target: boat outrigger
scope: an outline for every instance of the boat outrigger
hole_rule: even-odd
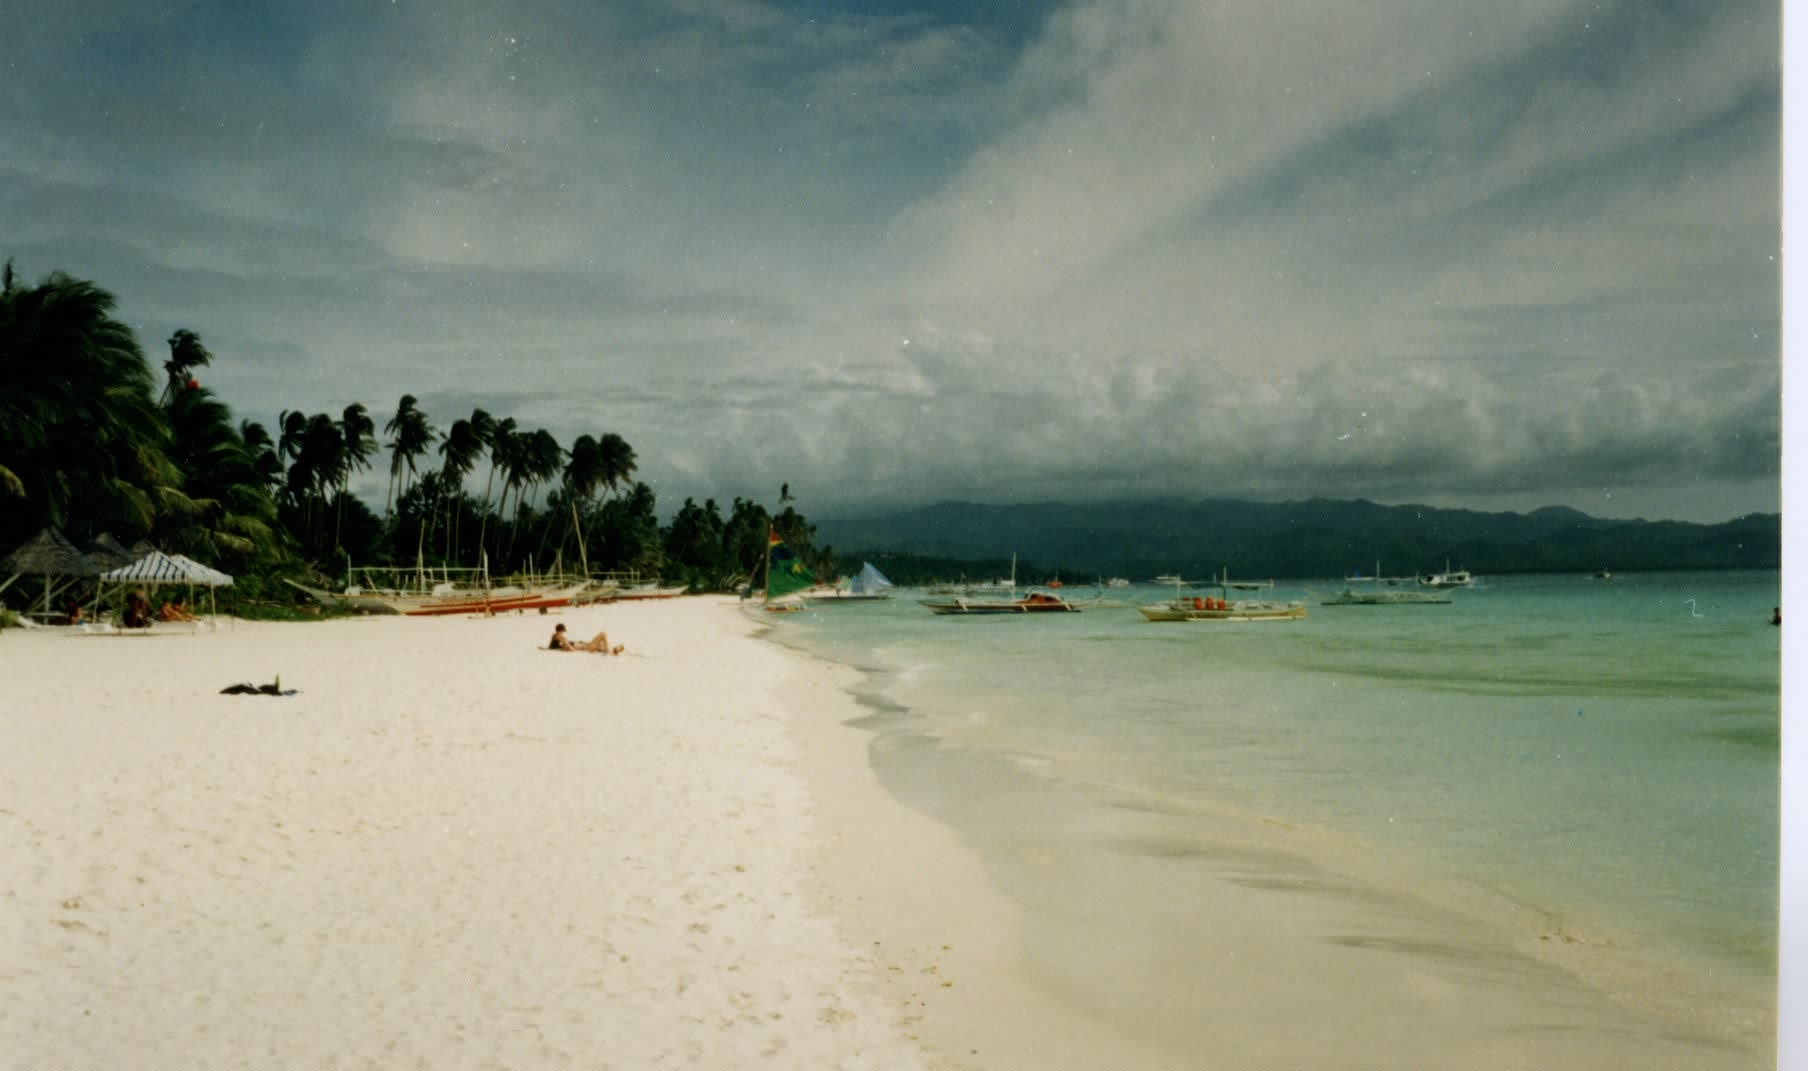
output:
[[[1150,622],[1200,621],[1236,622],[1297,620],[1305,617],[1307,612],[1303,602],[1228,598],[1230,589],[1248,590],[1254,587],[1270,587],[1273,581],[1263,585],[1248,585],[1230,582],[1227,570],[1212,583],[1218,590],[1218,595],[1183,595],[1178,592],[1182,582],[1175,578],[1176,596],[1164,603],[1138,606],[1139,612]]]
[[[346,587],[339,593],[285,579],[286,583],[328,606],[345,607],[364,613],[415,616],[445,616],[545,609],[570,605],[591,583],[586,579],[575,579],[555,574],[518,583],[491,584],[486,564],[476,568],[426,567],[418,563],[412,571],[387,567],[348,568]]]
[[[919,603],[937,615],[1020,614],[1058,612],[1079,612],[1081,608],[1059,596],[1044,592],[1032,591],[1015,598],[978,598],[965,594],[956,595],[950,598],[919,599]],[[1016,591],[1016,556],[1013,554],[1010,580],[998,582],[998,587],[1008,591]]]

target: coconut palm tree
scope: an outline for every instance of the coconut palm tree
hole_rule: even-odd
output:
[[[295,444],[295,458],[288,470],[286,483],[289,494],[305,508],[304,524],[311,543],[315,538],[315,504],[325,505],[329,500],[330,489],[341,486],[348,478],[351,465],[346,440],[339,425],[328,414],[322,413],[305,419]]]
[[[528,518],[532,521],[539,492],[546,484],[560,475],[564,464],[565,452],[551,433],[543,428],[525,436],[523,466],[527,490],[530,492],[527,506]],[[543,554],[546,540],[543,535],[540,550]],[[513,535],[511,535],[511,551],[513,544]]]
[[[195,332],[187,329],[179,329],[167,340],[172,356],[163,365],[168,380],[160,403],[167,406],[172,398],[183,389],[189,389],[192,380],[191,373],[193,369],[210,365],[212,356]]]
[[[282,486],[283,463],[276,444],[268,431],[261,423],[247,420],[240,423],[240,438],[252,454],[254,467],[273,493]]]
[[[187,508],[168,511],[158,524],[159,543],[210,560],[233,559],[240,563],[274,554],[277,546],[277,517],[267,469],[260,466],[261,456],[232,421],[229,409],[204,387],[185,387],[171,394],[164,409],[173,435],[169,456],[184,473],[183,491]],[[267,448],[268,436],[259,425],[250,425]]]
[[[634,449],[619,434],[607,433],[599,439],[598,448],[600,459],[598,463],[601,470],[601,482],[611,495],[615,495],[618,485],[626,483],[637,471],[637,459]]]
[[[363,403],[354,403],[344,409],[338,427],[344,442],[345,463],[340,472],[339,491],[341,497],[335,527],[335,548],[339,547],[344,511],[344,496],[349,493],[349,480],[354,471],[369,468],[369,458],[377,451],[376,427]]]
[[[50,524],[89,534],[102,530],[148,532],[168,495],[176,492],[181,477],[164,453],[169,431],[152,395],[152,372],[131,330],[112,316],[114,297],[92,284],[55,271],[36,286],[20,284],[9,261],[0,277],[0,486],[9,504],[0,513],[0,539],[15,542]]]
[[[516,423],[513,418],[504,418],[497,422],[481,409],[474,410],[471,420],[473,430],[485,445],[490,461],[481,516],[479,544],[480,548],[486,547],[487,525],[490,514],[490,498],[497,470],[504,467],[498,452],[508,453],[511,449]],[[499,503],[497,511],[499,521],[501,511]]]
[[[384,429],[392,437],[389,444],[392,453],[389,496],[386,500],[385,515],[389,513],[400,480],[402,494],[407,490],[407,479],[415,474],[415,459],[427,453],[434,439],[435,433],[424,412],[417,408],[417,399],[409,393],[401,397],[396,414]]]
[[[440,446],[440,452],[443,458],[441,469],[441,488],[449,502],[456,502],[463,486],[463,482],[475,465],[477,458],[484,450],[484,441],[480,438],[475,420],[457,419],[451,426]],[[455,524],[448,534],[447,559],[452,557],[452,548],[459,543]],[[488,416],[480,409],[474,412],[474,416],[482,415],[487,421]],[[462,509],[456,516],[462,517]]]

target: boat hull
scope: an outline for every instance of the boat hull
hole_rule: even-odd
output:
[[[566,588],[542,591],[524,591],[512,593],[431,599],[417,605],[399,609],[405,616],[451,616],[465,614],[492,614],[506,612],[556,608],[570,605],[573,599],[587,585],[575,585]]]
[[[1186,600],[1182,599],[1161,604],[1137,606],[1139,611],[1147,620],[1154,622],[1229,622],[1286,621],[1302,619],[1308,614],[1304,605],[1299,603],[1255,602],[1226,602],[1218,599],[1216,606],[1206,599]]]
[[[1372,592],[1344,592],[1322,601],[1322,605],[1413,605],[1448,604],[1452,602],[1450,598],[1423,591],[1395,590]]]
[[[938,615],[1016,615],[1042,613],[1080,612],[1080,607],[1062,599],[1045,595],[1033,595],[1022,599],[1004,601],[957,598],[946,600],[920,600],[921,605]]]

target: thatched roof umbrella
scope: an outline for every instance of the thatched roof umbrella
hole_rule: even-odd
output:
[[[102,571],[112,570],[130,564],[143,554],[126,550],[110,533],[103,533],[90,540],[85,550],[86,557]]]
[[[52,597],[65,586],[80,580],[98,577],[102,571],[54,528],[47,528],[0,560],[0,573],[10,574],[9,579],[0,584],[1,592],[23,576],[32,575],[42,577],[44,585],[43,601],[44,613],[49,616]]]

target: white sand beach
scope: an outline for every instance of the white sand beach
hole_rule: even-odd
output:
[[[82,637],[46,628],[0,638],[0,1052],[7,1067],[308,1068],[733,1068],[1752,1067],[1752,1050],[1626,1017],[1569,987],[1495,986],[1500,964],[1475,964],[1473,989],[1384,955],[1353,971],[1347,950],[1308,937],[1328,923],[1262,890],[1226,886],[1200,907],[1226,919],[1212,962],[1137,960],[1135,969],[1172,971],[1176,985],[1222,987],[1219,1052],[1199,1058],[1200,1023],[1172,1024],[1192,1041],[1164,1036],[1159,1009],[1114,1009],[1057,985],[1024,954],[1019,915],[952,831],[890,798],[870,771],[846,672],[755,640],[760,621],[716,597],[484,619],[364,619],[305,624],[236,623],[211,634]],[[604,627],[628,652],[616,658],[543,649],[556,620],[582,640]],[[226,685],[277,678],[292,696],[220,695]]]
[[[920,1059],[866,979],[869,970],[807,896],[811,811],[777,695],[787,658],[745,638],[750,626],[718,600],[697,599],[559,615],[581,639],[606,626],[629,650],[621,658],[543,651],[552,618],[371,619],[312,624],[244,623],[204,635],[77,637],[51,629],[0,636],[0,1049],[7,1067],[771,1067],[912,1068]],[[270,683],[278,675],[293,697],[219,695],[233,682]]]

